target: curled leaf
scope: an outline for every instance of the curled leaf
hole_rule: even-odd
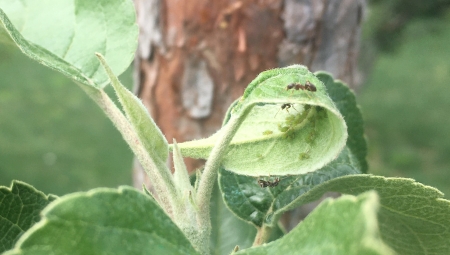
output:
[[[230,145],[222,162],[224,168],[235,173],[252,176],[285,175],[301,174],[317,170],[336,158],[345,145],[347,137],[347,127],[343,118],[334,104],[327,94],[326,89],[322,82],[303,66],[295,65],[290,67],[270,70],[262,73],[247,87],[242,98],[233,104],[227,115],[227,118],[242,114],[251,109],[247,116],[240,126]],[[218,138],[222,136],[225,129],[223,128],[209,138],[178,144],[184,156],[199,158],[207,158]]]

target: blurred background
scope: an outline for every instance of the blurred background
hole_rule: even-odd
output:
[[[131,171],[132,153],[118,132],[106,116],[100,109],[74,82],[62,75],[29,59],[17,49],[0,44],[0,185],[9,186],[12,180],[20,180],[31,184],[43,192],[61,195],[71,192],[86,190],[97,187],[116,187],[124,184],[131,185]],[[131,68],[119,77],[123,83],[130,87],[132,83]],[[115,98],[110,85],[107,90],[111,98]]]
[[[377,175],[407,177],[415,179],[424,184],[436,187],[446,194],[445,198],[450,198],[450,118],[448,114],[450,106],[450,1],[440,0],[370,0],[365,19],[360,64],[365,76],[364,81],[357,90],[357,100],[361,107],[365,121],[366,134],[369,147],[369,172]],[[0,185],[9,186],[13,178],[30,183],[40,190],[57,195],[99,187],[116,187],[123,184],[131,185],[132,154],[118,132],[103,113],[81,89],[69,79],[27,58],[15,48],[0,45]],[[120,78],[125,85],[132,87],[131,67]]]

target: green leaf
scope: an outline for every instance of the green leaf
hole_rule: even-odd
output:
[[[224,204],[219,190],[217,185],[215,185],[211,202],[211,222],[212,226],[211,243],[212,250],[210,254],[219,255],[229,255],[237,244],[242,249],[251,247],[256,234],[256,230],[252,225],[242,221],[232,214]]]
[[[223,193],[223,198],[228,208],[236,214],[240,218],[255,225],[261,227],[263,223],[273,226],[277,221],[280,215],[294,206],[300,206],[300,204],[292,204],[295,200],[316,186],[331,179],[341,176],[360,173],[358,167],[354,158],[348,148],[345,148],[337,159],[321,169],[314,172],[296,176],[280,177],[262,178],[268,181],[275,181],[276,178],[280,179],[278,186],[262,188],[254,177],[250,177],[242,175],[238,175],[222,169],[219,173],[219,181],[220,187]]]
[[[196,192],[193,186],[191,185],[188,172],[182,156],[175,139],[173,139],[173,159],[174,171],[173,175],[174,181],[176,187],[180,193],[182,200],[189,199],[189,195],[193,198],[197,197],[196,196]]]
[[[108,78],[93,54],[99,52],[106,56],[114,73],[120,74],[127,68],[133,59],[137,45],[138,29],[134,7],[131,0],[100,0],[96,1],[86,0],[48,0],[44,3],[40,1],[28,0],[0,0],[0,20],[9,35],[19,48],[29,57],[40,63],[56,70],[76,81],[99,88],[106,86]]]
[[[357,195],[370,190],[376,190],[379,196],[381,204],[378,217],[381,236],[385,243],[391,247],[399,254],[411,255],[418,254],[450,254],[450,201],[443,199],[443,194],[434,188],[420,184],[411,179],[397,178],[387,178],[378,176],[366,175],[351,175],[333,179],[315,187],[296,200],[294,204],[302,204],[317,200],[326,192],[331,191],[339,192],[345,194]]]
[[[96,55],[105,69],[113,87],[125,112],[128,119],[134,128],[146,150],[154,161],[158,160],[161,162],[166,162],[169,151],[167,141],[162,133],[139,98],[138,98],[124,86],[120,82],[111,69],[102,55],[97,53]]]
[[[56,196],[52,195],[47,196],[30,185],[19,181],[13,181],[10,188],[0,186],[0,252],[8,250],[12,248],[21,235],[37,222],[40,220],[40,212],[52,201],[56,199]]]
[[[315,186],[336,177],[352,174],[357,174],[361,173],[362,164],[366,166],[365,155],[366,144],[363,136],[362,117],[359,108],[357,107],[354,95],[347,86],[340,82],[335,82],[331,76],[320,71],[317,75],[324,83],[330,96],[348,124],[349,135],[345,149],[341,151],[339,157],[320,170],[302,175],[285,177],[279,176],[280,182],[276,187],[261,188],[255,179],[250,177],[241,176],[222,170],[219,177],[219,181],[224,197],[226,205],[240,218],[257,226],[261,227],[263,223],[273,225],[281,214],[295,206],[300,206],[300,204],[291,204],[297,198]],[[276,175],[269,178],[262,178],[262,180],[275,181]],[[225,122],[227,121],[229,117],[225,117]],[[359,152],[364,149],[364,153]]]
[[[121,187],[117,189],[98,188],[90,191],[71,194],[63,197],[53,203],[43,211],[43,219],[21,237],[14,250],[6,253],[5,255],[20,254],[72,255],[99,254],[121,254],[197,254],[183,234],[170,219],[152,199],[136,190],[129,187]]]
[[[114,116],[111,118],[118,128],[142,165],[147,174],[152,178],[154,187],[158,194],[159,201],[165,201],[160,204],[166,211],[179,215],[184,212],[178,200],[180,194],[177,192],[172,174],[166,164],[168,156],[168,145],[166,140],[161,131],[150,116],[147,110],[140,100],[132,93],[123,86],[110,68],[101,54],[96,53],[99,60],[109,77],[113,87],[126,114],[127,119],[120,119]],[[126,126],[130,124],[132,125],[126,129],[120,129],[120,126]],[[104,106],[105,112],[112,111]],[[179,220],[176,216],[174,219]]]
[[[323,202],[302,222],[289,233],[279,240],[261,246],[240,251],[235,254],[263,255],[274,254],[292,255],[297,254],[347,254],[345,255],[375,254],[386,255],[395,253],[380,239],[377,223],[376,212],[379,207],[378,198],[375,192],[367,192],[357,197],[345,195],[335,200],[328,199]]]
[[[302,174],[319,169],[337,157],[344,146],[347,138],[346,125],[341,115],[327,94],[324,84],[303,66],[296,65],[285,68],[275,69],[261,73],[253,82],[249,84],[242,97],[229,112],[231,116],[239,116],[251,109],[247,116],[240,126],[230,145],[222,162],[225,169],[241,174],[253,176],[272,175]],[[207,158],[213,147],[226,130],[226,125],[210,138],[178,144],[183,155],[196,158]],[[295,84],[306,85],[309,81],[318,89],[314,92],[305,90],[286,89],[288,85]]]
[[[356,99],[354,94],[348,86],[339,80],[334,80],[330,73],[320,71],[315,73],[318,79],[322,81],[326,87],[327,90],[330,97],[333,101],[340,112],[343,116],[348,128],[348,137],[346,145],[356,157],[359,162],[361,173],[367,173],[368,165],[366,160],[367,152],[367,145],[364,136],[364,123],[360,108],[356,103]]]

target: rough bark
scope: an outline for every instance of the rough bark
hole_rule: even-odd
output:
[[[302,64],[308,66],[311,71],[325,70],[354,87],[358,84],[357,60],[359,47],[359,38],[365,0],[250,0],[242,1],[220,0],[192,0],[188,1],[170,0],[135,0],[141,32],[135,64],[136,68],[136,91],[169,141],[174,138],[179,142],[209,136],[219,128],[227,108],[234,100],[240,96],[248,83],[264,70],[294,64]],[[144,177],[141,170],[135,170],[135,185],[140,186]],[[203,162],[187,160],[188,169],[192,170],[200,166]]]

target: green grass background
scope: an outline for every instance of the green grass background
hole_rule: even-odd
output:
[[[10,185],[11,180],[16,179],[25,181],[48,193],[62,194],[101,186],[114,187],[124,184],[131,184],[131,167],[132,155],[119,134],[97,106],[70,80],[30,60],[19,52],[0,45],[0,185]],[[444,20],[424,20],[410,24],[405,34],[406,42],[395,53],[380,55],[369,79],[357,96],[366,122],[366,130],[369,146],[369,172],[387,176],[411,177],[424,184],[437,187],[446,194],[450,194],[450,38],[450,19]],[[131,85],[131,75],[129,70],[120,78],[127,86]]]

